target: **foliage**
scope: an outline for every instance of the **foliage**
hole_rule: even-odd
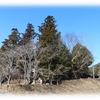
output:
[[[8,37],[8,39],[6,39],[2,42],[3,44],[0,50],[0,72],[1,70],[0,79],[0,84],[4,78],[7,78],[8,82],[9,85],[10,83],[10,79],[12,79],[12,75],[14,77],[15,73],[19,78],[22,73],[24,77],[25,84],[28,83],[28,84],[32,82],[35,84],[37,79],[40,78],[42,78],[45,84],[48,80],[51,85],[54,80],[58,84],[61,79],[62,81],[62,77],[65,77],[65,79],[71,79],[74,74],[74,78],[76,78],[87,75],[89,73],[88,68],[92,63],[93,61],[93,57],[90,51],[84,46],[80,43],[77,36],[71,35],[73,36],[68,35],[67,37],[67,41],[68,41],[66,44],[62,42],[61,38],[61,34],[57,29],[56,21],[54,17],[52,16],[47,16],[44,21],[40,26],[38,26],[40,34],[36,33],[32,24],[28,23],[26,28],[25,33],[22,33],[18,32],[17,28],[12,28],[12,32]],[[38,35],[38,41],[35,41],[35,40]]]
[[[58,60],[59,57],[57,55],[61,56],[60,55],[61,49],[62,49],[61,44],[62,42],[60,36],[60,32],[58,32],[57,28],[56,30],[57,25],[55,25],[56,22],[53,16],[47,16],[41,26],[39,26],[39,30],[42,34],[39,35],[39,40],[38,45],[40,45],[39,49],[38,47],[38,52],[42,51],[40,50],[44,48],[45,48],[44,52],[42,53],[41,54],[39,60],[40,58],[40,67],[44,67],[44,68],[48,69],[48,77],[52,79],[54,75],[56,75],[55,71],[58,67],[59,64],[59,67],[62,67],[63,63],[61,66],[60,62],[61,62],[60,60],[62,59],[59,59],[59,63]]]
[[[12,28],[12,32],[8,37],[8,39],[4,39],[6,40],[2,42],[3,44],[4,45],[0,48],[4,51],[8,49],[14,49],[15,46],[18,45],[19,42],[21,37],[20,38],[20,34],[17,29],[18,28]]]
[[[76,46],[74,46],[72,53],[72,59],[71,57],[72,61],[71,59],[72,64],[71,62],[72,66],[72,72],[79,72],[80,74],[84,74],[82,73],[86,74],[88,71],[88,66],[90,66],[92,64],[93,60],[92,54],[91,53],[86,47],[81,45],[82,44],[77,43],[79,44],[76,44]]]
[[[24,34],[23,35],[20,42],[19,41],[19,45],[24,45],[29,42],[36,38],[37,34],[38,35],[34,30],[34,28],[32,24],[28,23],[27,26],[27,27]]]

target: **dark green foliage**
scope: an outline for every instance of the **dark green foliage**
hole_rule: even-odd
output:
[[[40,67],[48,69],[48,76],[53,77],[57,77],[59,75],[63,75],[64,73],[68,73],[71,68],[70,62],[71,58],[70,57],[70,53],[66,46],[67,45],[63,45],[65,44],[61,41],[60,32],[58,32],[57,28],[56,30],[57,25],[55,25],[55,21],[56,22],[53,16],[47,16],[45,20],[44,21],[40,27],[39,25],[39,30],[41,33],[39,36],[38,49],[38,53],[40,54],[39,60],[40,58],[40,63],[39,65]],[[44,52],[40,53],[39,52],[43,51]]]
[[[12,29],[12,33],[13,34],[9,35],[9,45],[11,48],[12,49],[13,47],[13,50],[15,46],[18,45],[18,44],[20,40],[21,39],[20,34],[16,28],[14,28]]]
[[[26,31],[25,29],[25,34],[23,34],[23,35],[20,42],[19,41],[19,45],[24,45],[29,42],[33,40],[33,38],[34,40],[37,35],[38,35],[34,30],[34,28],[32,24],[28,23],[27,26]]]
[[[88,66],[90,66],[92,64],[93,60],[92,54],[91,53],[86,47],[81,45],[82,44],[77,43],[75,47],[73,49],[72,54],[72,58],[71,62],[72,66],[72,72],[75,74],[77,72],[81,74],[88,74]]]
[[[42,46],[46,46],[51,43],[52,45],[53,40],[59,38],[60,36],[60,32],[57,31],[56,26],[58,25],[55,25],[55,21],[56,22],[54,18],[52,17],[54,16],[47,16],[44,21],[45,22],[41,24],[43,25],[39,26],[39,32],[43,33],[40,35],[39,36],[39,41],[41,42]]]
[[[3,44],[4,45],[0,48],[4,51],[8,49],[14,49],[15,46],[18,45],[19,42],[21,37],[20,38],[20,34],[17,29],[18,28],[12,28],[11,32],[12,30],[12,32],[8,37],[8,39],[4,39],[6,40],[2,42]]]
[[[57,62],[56,61],[58,60],[54,60],[54,58],[57,54],[59,50],[60,34],[61,33],[57,31],[55,23],[56,22],[53,16],[47,16],[41,26],[39,26],[39,32],[41,32],[40,36],[39,34],[38,50],[39,55],[40,53],[39,57],[40,61],[39,66],[43,68],[48,69],[47,73],[46,73],[49,79],[52,80],[52,77],[56,74],[55,71],[55,70],[57,66]],[[43,51],[42,52],[42,53],[39,52]]]
[[[52,60],[53,63],[52,64],[53,66],[57,66],[57,71],[59,68],[59,70],[62,74],[69,71],[71,68],[70,62],[71,60],[71,56],[69,51],[66,46],[67,45],[62,44],[61,48],[60,49],[57,53]]]
[[[31,76],[34,82],[39,77],[43,78],[45,81],[49,81],[52,85],[52,81],[57,81],[57,85],[59,83],[58,81],[63,77],[66,79],[76,78],[83,77],[89,74],[88,66],[92,65],[93,59],[91,52],[84,46],[80,43],[78,43],[77,38],[78,37],[71,36],[68,41],[69,41],[69,47],[71,47],[71,49],[66,46],[67,45],[63,43],[61,39],[61,34],[57,29],[56,21],[54,17],[52,16],[47,16],[41,26],[38,26],[40,34],[37,34],[34,30],[34,28],[32,24],[28,23],[26,28],[25,33],[20,34],[16,28],[14,28],[12,29],[12,33],[7,37],[9,38],[4,40],[6,41],[3,41],[3,45],[0,50],[1,54],[5,52],[1,52],[3,51],[7,51],[8,52],[8,56],[11,58],[12,57],[11,63],[14,68],[18,67],[18,66],[22,69],[24,69],[23,73],[24,75],[24,79],[26,79],[30,81],[30,78]],[[34,41],[37,36],[38,36],[38,41],[35,45]],[[12,53],[10,51],[17,55],[15,56],[13,58]],[[2,60],[4,60],[4,58],[1,57]],[[75,40],[77,41],[75,42],[74,39]],[[73,43],[74,40],[75,43],[74,43]],[[9,60],[8,63],[9,65]],[[32,75],[29,74],[31,74],[32,72]],[[10,57],[9,55],[10,53]],[[27,75],[27,79],[26,77]]]
[[[54,18],[52,17],[54,16],[47,16],[47,17],[44,21],[40,27],[39,25],[39,30],[41,33],[39,36],[39,38],[38,47],[39,45],[38,52],[44,51],[40,54],[41,59],[40,60],[40,65],[44,65],[47,64],[48,67],[48,63],[51,63],[51,61],[50,61],[55,54],[58,50],[59,46],[60,32],[57,31],[55,23],[56,22]],[[43,50],[44,47],[45,50]],[[47,66],[43,66],[45,67]]]

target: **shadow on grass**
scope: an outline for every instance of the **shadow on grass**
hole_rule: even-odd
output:
[[[32,88],[35,86],[29,85],[19,85],[19,87],[27,91],[34,91],[36,89]]]

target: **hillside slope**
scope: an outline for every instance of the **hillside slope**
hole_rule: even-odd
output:
[[[58,85],[42,85],[38,84],[34,85],[28,85],[24,86],[24,85],[21,86],[11,85],[9,89],[7,91],[6,86],[4,89],[4,85],[0,87],[0,91],[4,91],[8,93],[15,94],[76,94],[83,93],[81,94],[85,93],[89,94],[91,93],[95,94],[100,93],[100,79],[79,79],[75,80],[68,80],[62,81],[62,83]]]

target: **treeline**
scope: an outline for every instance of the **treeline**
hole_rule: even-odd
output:
[[[66,39],[68,43],[64,43],[61,39],[61,32],[58,32],[55,18],[52,16],[47,16],[44,21],[40,26],[38,26],[39,33],[35,32],[34,27],[32,24],[28,23],[26,28],[25,33],[20,33],[17,28],[12,28],[12,32],[11,33],[8,37],[8,39],[6,39],[2,42],[3,44],[0,50],[0,85],[6,78],[9,86],[11,78],[12,79],[16,79],[20,85],[20,82],[21,78],[24,79],[25,83],[29,84],[33,82],[35,84],[37,79],[40,78],[42,79],[43,83],[49,82],[49,84],[52,84],[54,81],[57,85],[63,79],[76,79],[82,77],[87,77],[88,75],[88,66],[92,64],[93,60],[93,58],[91,52],[86,48],[88,47],[83,46],[74,35],[67,35]]]
[[[94,74],[94,78],[99,78],[100,74],[100,63],[98,63],[94,65],[89,68],[89,71],[90,75]]]

